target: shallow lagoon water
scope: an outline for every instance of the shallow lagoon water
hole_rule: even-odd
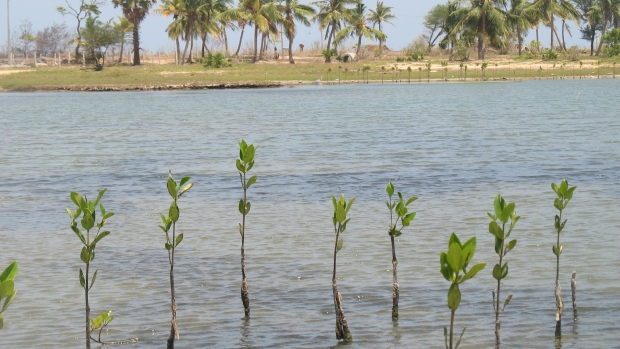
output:
[[[489,263],[486,269],[462,287],[463,299],[455,320],[456,331],[467,325],[461,348],[492,348],[494,320],[491,296],[495,283],[490,273],[496,258],[486,216],[498,192],[515,203],[521,219],[512,235],[520,241],[507,258],[511,271],[501,291],[514,297],[502,318],[503,348],[551,348],[553,344],[555,302],[553,290],[555,274],[552,183],[566,178],[579,188],[564,215],[568,218],[560,269],[566,309],[563,322],[564,348],[607,348],[617,346],[620,283],[618,255],[620,139],[618,80],[542,81],[476,84],[424,84],[316,86],[257,90],[103,93],[0,93],[0,266],[19,260],[18,295],[6,315],[0,348],[83,348],[83,294],[78,279],[80,243],[68,226],[71,189],[93,197],[100,188],[109,188],[102,203],[116,214],[107,224],[112,234],[100,243],[92,267],[100,272],[90,295],[93,312],[111,309],[117,317],[102,337],[107,340],[139,337],[137,348],[162,348],[169,332],[170,309],[167,256],[157,213],[166,211],[170,200],[164,185],[169,168],[177,178],[191,174],[197,185],[180,200],[181,216],[179,227],[186,237],[177,251],[175,270],[181,339],[176,348],[325,348],[336,346],[331,285],[333,238],[330,193],[357,197],[338,260],[339,287],[354,340],[350,348],[443,348],[443,326],[450,324],[446,298],[449,285],[439,273],[439,255],[454,230],[464,239],[476,234],[479,246],[474,261]],[[246,253],[252,310],[252,320],[244,322],[239,290],[241,283],[237,203],[242,194],[234,164],[240,137],[260,145],[254,170],[259,180],[248,193],[253,207],[247,222]],[[420,196],[413,206],[418,216],[397,242],[400,291],[400,320],[396,326],[391,321],[391,261],[385,188],[390,179],[405,196]],[[573,323],[570,296],[570,274],[577,269],[580,321]]]

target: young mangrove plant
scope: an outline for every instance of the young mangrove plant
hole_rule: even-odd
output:
[[[18,270],[18,263],[13,261],[0,275],[0,329],[4,328],[3,327],[3,314],[8,308],[12,301],[15,297],[17,292],[14,288],[14,280],[17,274]]]
[[[554,201],[554,206],[560,213],[555,215],[555,224],[554,224],[557,235],[557,243],[551,248],[556,257],[556,277],[555,286],[556,308],[556,323],[555,338],[556,342],[561,341],[561,319],[564,308],[561,292],[561,288],[559,280],[559,274],[560,256],[563,250],[563,244],[560,244],[560,234],[564,228],[567,220],[562,221],[562,215],[564,210],[572,198],[574,192],[577,187],[570,187],[566,178],[558,185],[552,182],[551,186],[557,196]]]
[[[408,213],[407,206],[417,200],[417,197],[411,197],[405,202],[402,195],[399,191],[398,194],[398,202],[391,200],[394,193],[394,187],[391,181],[389,182],[386,189],[389,199],[389,201],[385,203],[390,211],[390,222],[388,234],[391,239],[392,254],[393,274],[393,297],[392,320],[398,320],[399,286],[397,276],[397,267],[398,263],[395,250],[395,238],[402,235],[402,229],[410,225],[411,221],[415,218],[416,212]],[[394,215],[396,215],[396,219],[394,221]],[[399,222],[400,220],[400,228],[398,228]]]
[[[183,241],[183,233],[177,235],[176,224],[180,215],[180,210],[178,204],[178,199],[190,189],[195,183],[188,183],[192,177],[183,177],[179,183],[174,180],[170,171],[167,182],[167,189],[169,194],[172,198],[167,217],[160,213],[162,223],[159,227],[165,232],[166,238],[165,248],[168,252],[170,270],[169,274],[170,278],[171,296],[171,328],[169,336],[167,340],[167,349],[174,349],[175,338],[180,340],[180,334],[178,329],[176,315],[177,309],[174,278],[174,260],[176,248]]]
[[[89,274],[90,270],[90,265],[94,258],[97,243],[110,234],[110,231],[102,231],[107,219],[113,216],[114,213],[106,211],[103,205],[99,202],[107,189],[103,189],[98,194],[96,200],[92,201],[76,192],[71,192],[70,197],[72,201],[76,206],[76,210],[72,212],[69,208],[66,209],[71,219],[70,227],[80,240],[83,245],[80,255],[80,258],[85,265],[85,273],[80,267],[79,276],[80,284],[85,293],[85,320],[86,348],[90,349],[92,331],[91,324],[89,300],[89,292],[95,282],[98,270],[93,273],[92,281]],[[97,205],[101,215],[101,221],[96,223],[96,217]],[[81,216],[80,225],[86,234],[78,227],[77,221]],[[94,236],[89,235],[93,229]]]
[[[338,200],[332,194],[332,200],[334,208],[334,214],[332,220],[334,226],[335,238],[333,265],[333,270],[332,285],[334,302],[336,317],[336,338],[339,340],[350,341],[352,340],[352,336],[349,330],[342,303],[342,297],[337,288],[336,270],[337,262],[337,253],[343,248],[343,239],[340,239],[340,235],[345,232],[346,226],[350,219],[347,219],[347,215],[356,197],[352,198],[348,203],[342,194]]]
[[[495,197],[494,204],[494,214],[487,213],[491,220],[489,224],[489,231],[495,238],[495,251],[499,257],[499,263],[495,265],[492,274],[497,281],[497,298],[495,292],[492,292],[495,315],[495,326],[496,348],[499,349],[501,341],[500,338],[500,313],[504,311],[506,307],[512,299],[512,294],[506,298],[500,310],[501,281],[508,275],[508,262],[503,263],[506,255],[518,244],[516,239],[506,242],[520,217],[516,215],[514,202],[507,204],[502,196],[499,194]],[[509,227],[505,226],[509,223]]]
[[[460,344],[461,340],[466,328],[464,328],[455,346],[453,346],[453,335],[454,319],[455,313],[460,304],[461,298],[461,294],[459,286],[469,279],[473,278],[476,274],[486,266],[486,263],[477,264],[467,270],[469,264],[474,257],[476,246],[476,238],[472,237],[463,244],[460,241],[454,232],[449,239],[449,248],[447,252],[441,252],[440,257],[441,272],[443,276],[447,281],[451,282],[451,286],[448,292],[448,307],[451,311],[451,316],[449,332],[444,326],[444,333],[446,349],[457,349]]]
[[[251,207],[251,203],[247,199],[247,190],[256,182],[257,178],[256,176],[247,177],[248,173],[254,165],[254,160],[256,147],[252,144],[248,144],[242,139],[239,143],[239,159],[236,160],[236,166],[238,170],[243,191],[243,197],[239,202],[239,211],[242,215],[242,223],[239,224],[239,231],[242,239],[241,246],[241,264],[242,274],[241,297],[244,308],[246,318],[249,318],[250,314],[250,310],[249,287],[246,275],[245,256],[245,233],[246,217],[250,211]]]
[[[115,319],[115,317],[111,316],[112,310],[110,310],[106,312],[100,312],[100,316],[95,319],[91,319],[91,327],[92,331],[100,330],[98,332],[98,337],[97,342],[102,344],[101,339],[101,333],[105,327]]]

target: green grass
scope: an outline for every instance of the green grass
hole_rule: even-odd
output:
[[[182,66],[145,64],[141,66],[111,65],[98,72],[88,67],[74,66],[29,68],[28,72],[0,75],[0,90],[53,90],[61,88],[76,89],[94,87],[139,88],[163,87],[171,85],[200,85],[241,83],[246,84],[281,83],[296,84],[300,82],[311,83],[322,76],[324,83],[353,82],[362,80],[361,68],[368,64],[371,68],[367,79],[375,83],[389,83],[394,81],[407,82],[411,76],[411,83],[428,80],[428,74],[424,65],[428,62],[396,63],[395,59],[384,59],[349,63],[334,62],[330,64],[319,62],[292,64],[280,63],[261,63],[255,64],[234,62],[232,67],[217,69],[205,68],[200,64],[195,64]],[[578,62],[566,62],[566,66],[562,69],[562,61],[555,61],[556,67],[552,68],[553,63],[539,60],[513,60],[508,63],[505,58],[501,61],[491,58],[486,73],[486,79],[493,80],[550,79],[563,77],[569,79],[589,76],[609,78],[614,71],[611,60],[601,61],[600,72],[595,60],[585,61],[581,70]],[[443,75],[440,61],[447,57],[430,57],[434,72],[430,73],[430,80],[441,80]],[[451,62],[447,76],[450,81],[464,80],[464,71],[459,70],[459,62]],[[475,62],[468,62],[467,81],[483,80],[480,66],[476,67]],[[406,70],[406,65],[411,65],[413,70],[410,75]],[[391,71],[393,66],[403,71]],[[422,72],[418,72],[418,67],[423,67]],[[348,73],[344,73],[346,68],[350,69]]]

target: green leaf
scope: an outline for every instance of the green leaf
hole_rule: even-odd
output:
[[[246,188],[250,188],[251,184],[252,185],[256,182],[257,178],[257,176],[252,176],[248,181],[246,187]]]
[[[105,220],[106,220],[111,217],[115,215],[114,214],[113,212],[109,212],[107,213],[103,216],[104,221]]]
[[[9,280],[14,280],[18,271],[18,263],[15,261],[10,264],[0,275],[0,283]]]
[[[472,237],[462,245],[462,249],[464,261],[465,262],[464,267],[466,267],[469,262],[473,259],[475,253],[476,247],[476,237]]]
[[[346,207],[346,212],[344,213],[347,213],[348,215],[348,213],[356,199],[356,197],[353,197],[348,203]]]
[[[506,299],[503,306],[502,311],[504,311],[504,310],[511,300],[512,299],[512,295],[509,295]]]
[[[552,182],[551,186],[555,193],[559,196],[560,196],[559,186],[557,184],[553,183]]]
[[[387,186],[386,191],[389,197],[392,197],[394,193],[394,187],[392,183],[393,182],[389,182]]]
[[[73,214],[71,210],[68,208],[66,208],[66,210],[69,216],[73,221],[74,219]]]
[[[447,261],[447,255],[445,252],[441,252],[440,255],[440,263],[441,269],[440,269],[442,274],[447,281],[453,281],[453,273]]]
[[[568,183],[567,179],[564,179],[561,184],[559,190],[560,195],[564,196],[565,195],[567,190],[568,190]]]
[[[80,269],[79,274],[79,278],[80,284],[82,288],[85,288],[85,280],[83,272],[81,268]]]
[[[104,231],[97,235],[95,239],[91,244],[92,247],[94,248],[99,241],[110,234],[110,231]]]
[[[171,221],[174,222],[178,221],[179,217],[179,209],[175,199],[175,201],[172,202],[169,209],[169,216]]]
[[[243,199],[242,198],[239,202],[239,208],[238,206],[239,211],[241,214],[245,214],[245,207]]]
[[[415,217],[416,216],[416,212],[411,212],[413,213],[408,214],[402,219],[403,221],[403,225],[405,226],[409,226],[411,222]]]
[[[167,243],[165,243],[165,247],[167,251],[168,249],[168,251],[172,249],[173,246],[171,244]]]
[[[89,288],[89,290],[92,288],[95,282],[98,270],[97,269],[93,275]]]
[[[496,237],[495,240],[495,251],[499,256],[501,253],[502,249],[504,240],[500,239]]]
[[[253,162],[255,154],[255,148],[253,144],[249,144],[243,153],[243,160],[246,164],[247,163]]]
[[[515,207],[515,203],[510,203],[502,210],[500,219],[504,224],[508,222],[508,221],[511,216],[512,212],[514,212]]]
[[[398,237],[402,235],[402,232],[398,230],[395,230],[391,235],[391,236],[396,237]]]
[[[3,305],[1,310],[0,311],[0,318],[2,312],[6,311],[11,303],[15,297],[17,292],[16,290],[13,290],[13,293],[6,298]]]
[[[12,280],[6,280],[0,284],[0,299],[6,297],[7,297],[13,293],[14,289],[14,281]]]
[[[495,220],[489,223],[489,232],[499,239],[504,239],[504,235],[503,230],[499,226]]]
[[[179,234],[176,238],[175,246],[178,246],[181,242],[183,239],[183,234]]]
[[[1,312],[0,315],[0,331],[3,327],[3,316]]]
[[[339,239],[337,243],[336,250],[339,251],[340,251],[343,245],[343,239]]]
[[[497,280],[501,280],[502,278],[502,269],[499,264],[496,264],[494,267],[492,274],[495,279]]]
[[[82,197],[81,195],[76,192],[70,192],[70,196],[73,203],[79,208],[84,209],[86,205],[86,203]]]
[[[80,257],[83,262],[88,264],[90,262],[90,258],[89,249],[88,251],[87,247],[83,247],[81,252]]]
[[[249,214],[251,208],[251,204],[248,200],[248,202],[246,202],[245,209],[245,215]]]
[[[452,284],[449,290],[448,295],[448,306],[452,311],[456,311],[458,308],[460,304],[461,298],[461,293],[459,289],[458,284]]]
[[[186,186],[180,191],[178,196],[181,197],[182,195],[193,187],[194,183],[191,183]]]
[[[187,176],[185,177],[183,177],[180,182],[179,187],[181,187],[191,179],[191,177]]]
[[[454,349],[458,349],[459,345],[460,345],[461,341],[466,329],[466,327],[465,327],[462,332],[459,338],[459,339],[456,344]]]
[[[516,239],[511,241],[507,244],[505,254],[506,254],[510,251],[516,246],[517,242],[517,240]]]
[[[96,207],[99,203],[102,197],[107,190],[107,188],[105,188],[99,192],[97,197],[95,201],[94,202],[94,206]]]
[[[500,194],[497,194],[494,201],[494,212],[496,217],[500,217],[503,207],[502,206],[503,199]]]
[[[447,261],[449,265],[452,269],[453,270],[458,272],[458,271],[462,270],[464,263],[463,254],[461,248],[458,244],[452,244],[449,249],[447,255]]]
[[[346,218],[346,212],[344,208],[342,206],[338,205],[335,211],[336,220],[338,223],[342,223]]]
[[[566,191],[564,197],[568,200],[572,199],[573,194],[577,187],[575,186],[570,188]]]
[[[170,196],[174,199],[178,198],[177,197],[177,189],[176,182],[175,182],[170,174],[168,178],[167,184],[167,188]]]
[[[236,161],[236,168],[241,172],[245,172],[245,169],[242,164],[240,160],[238,158]]]
[[[412,197],[410,198],[409,198],[405,204],[405,206],[407,206],[418,199],[418,197]]]
[[[451,238],[450,236],[448,247],[450,247],[453,243],[457,243],[458,245],[462,247],[462,245],[459,239],[455,233],[452,233]]]
[[[84,212],[84,215],[81,221],[81,223],[82,227],[86,230],[88,230],[92,229],[95,223],[93,216],[89,213]]]
[[[475,265],[471,268],[469,270],[465,275],[460,281],[460,283],[462,283],[469,279],[473,278],[474,276],[486,266],[486,263],[480,263]]]

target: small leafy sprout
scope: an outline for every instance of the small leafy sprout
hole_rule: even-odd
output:
[[[175,338],[180,340],[180,334],[178,329],[176,313],[177,309],[176,298],[174,283],[174,271],[175,253],[176,249],[183,240],[183,233],[176,235],[176,223],[179,221],[180,211],[177,201],[188,191],[193,187],[194,183],[188,183],[192,177],[183,177],[178,184],[174,179],[170,170],[167,182],[167,189],[172,201],[169,207],[168,218],[160,213],[162,224],[158,226],[163,230],[166,236],[165,248],[168,253],[170,269],[171,305],[171,331],[167,341],[167,348],[173,349]]]
[[[406,201],[404,201],[402,194],[398,191],[398,201],[391,201],[395,190],[392,182],[389,182],[386,188],[389,200],[386,204],[390,212],[390,223],[388,233],[391,240],[393,272],[393,298],[392,319],[397,320],[398,316],[399,286],[397,276],[397,268],[398,262],[396,257],[395,244],[395,237],[402,235],[402,229],[410,225],[411,221],[415,218],[416,214],[415,212],[408,213],[407,205],[408,206],[419,198],[413,196]],[[396,214],[396,218],[394,222],[394,214]],[[398,227],[400,219],[400,229]]]
[[[342,296],[338,291],[336,278],[337,254],[343,247],[343,239],[340,239],[340,234],[345,232],[347,224],[350,219],[346,218],[351,207],[355,200],[355,196],[347,203],[344,195],[341,195],[339,199],[337,199],[332,195],[332,201],[334,209],[334,214],[332,218],[333,226],[334,224],[335,240],[333,266],[333,274],[332,283],[334,302],[336,317],[336,338],[339,340],[350,341],[352,340],[352,336],[349,330],[347,321],[342,304]]]
[[[567,220],[562,221],[563,210],[565,209],[572,198],[573,194],[577,187],[570,187],[566,178],[558,185],[552,182],[551,186],[557,196],[554,201],[554,206],[560,213],[555,215],[555,222],[554,226],[557,234],[557,243],[552,247],[552,251],[556,257],[556,279],[555,286],[556,308],[556,326],[555,335],[556,345],[561,339],[561,318],[564,308],[561,293],[561,288],[559,278],[559,272],[560,256],[563,250],[563,244],[560,244],[560,234],[564,228]]]
[[[17,274],[18,270],[18,263],[13,261],[0,275],[0,331],[3,327],[3,314],[8,308],[12,301],[15,297],[17,292],[14,288],[14,280]]]
[[[98,194],[95,200],[91,201],[76,192],[71,192],[70,197],[72,201],[77,207],[75,212],[68,208],[66,210],[71,220],[70,228],[80,240],[83,246],[80,255],[80,259],[86,264],[85,273],[80,267],[79,276],[80,285],[85,291],[86,325],[86,348],[90,349],[90,333],[92,332],[90,320],[89,292],[95,282],[98,272],[96,269],[91,281],[89,275],[90,263],[94,260],[97,243],[110,234],[110,231],[101,231],[106,224],[107,220],[115,214],[106,211],[103,205],[100,201],[107,189],[103,189]],[[96,213],[98,207],[102,219],[96,223]],[[95,237],[91,240],[90,231],[96,227]],[[78,219],[84,232],[78,226]]]
[[[461,334],[461,336],[455,346],[453,346],[453,335],[454,315],[460,304],[461,300],[461,294],[459,286],[476,275],[481,270],[486,266],[486,263],[477,264],[467,270],[469,264],[474,257],[476,246],[476,238],[473,237],[462,244],[454,232],[449,239],[449,248],[447,252],[441,252],[440,257],[441,273],[447,281],[451,282],[451,286],[448,292],[448,306],[451,311],[451,319],[449,333],[449,342],[448,339],[448,329],[444,326],[444,333],[447,349],[457,349],[460,344],[465,328]]]
[[[101,344],[101,333],[104,328],[116,318],[113,316],[111,316],[112,312],[112,310],[107,311],[109,312],[100,312],[100,315],[95,319],[90,318],[91,326],[91,330],[94,331],[99,330],[98,334],[98,338],[96,341]]]
[[[495,265],[492,274],[497,281],[497,299],[494,291],[492,291],[494,309],[496,318],[495,323],[496,347],[500,347],[500,313],[504,311],[506,307],[512,299],[512,295],[509,295],[504,302],[503,306],[500,310],[500,303],[501,281],[508,275],[508,262],[502,264],[504,257],[518,244],[516,239],[510,241],[506,243],[520,217],[516,215],[514,202],[508,204],[499,193],[495,198],[494,203],[494,214],[488,213],[487,214],[491,220],[489,224],[489,232],[495,237],[495,251],[499,257],[499,263]],[[505,226],[509,223],[509,227]]]
[[[248,179],[247,176],[248,172],[253,168],[255,159],[255,152],[257,148],[252,144],[248,144],[242,139],[239,143],[239,157],[236,161],[236,167],[239,172],[240,179],[243,191],[243,197],[239,202],[239,211],[242,215],[242,223],[239,224],[239,231],[242,239],[241,250],[242,278],[241,293],[241,297],[244,307],[245,317],[249,319],[250,313],[249,284],[246,276],[245,255],[244,245],[245,241],[245,233],[246,217],[249,213],[251,208],[251,204],[247,199],[247,190],[256,182],[257,177],[253,176]]]

